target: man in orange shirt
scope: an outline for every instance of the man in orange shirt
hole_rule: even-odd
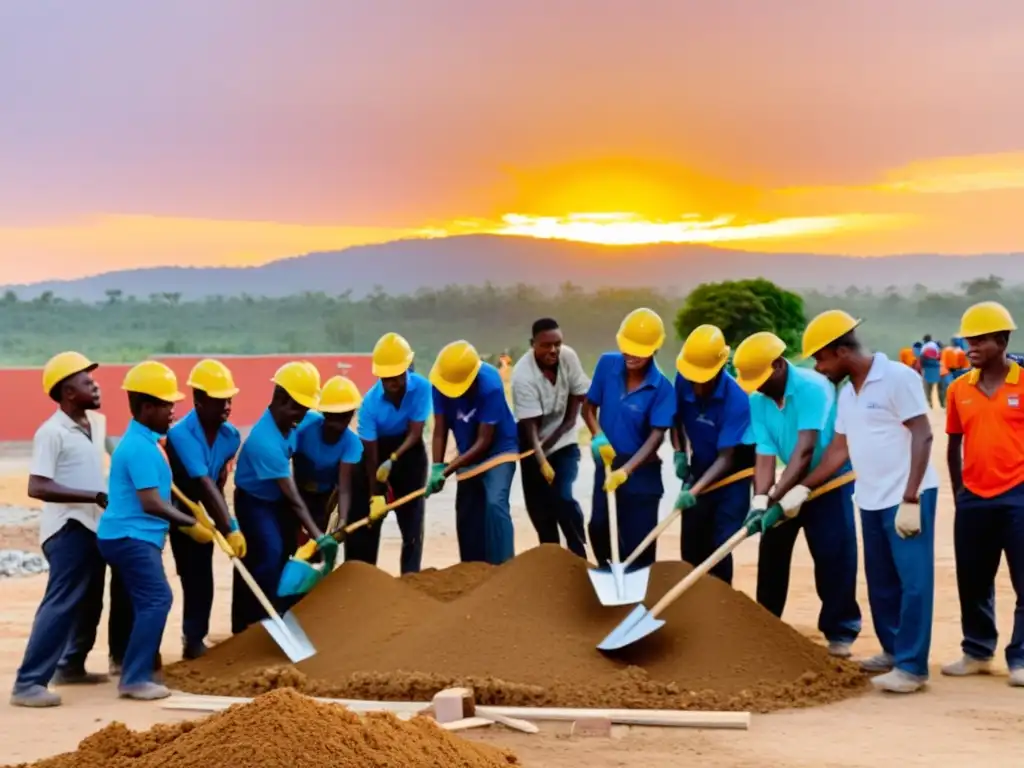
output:
[[[1016,597],[1015,622],[1006,654],[1011,686],[1024,687],[1024,382],[1019,365],[1007,357],[1008,337],[1017,328],[1008,310],[996,302],[985,302],[969,307],[961,322],[961,335],[968,340],[968,358],[974,370],[956,380],[949,388],[947,409],[948,465],[956,501],[954,543],[963,636],[963,658],[942,668],[943,675],[962,676],[988,673],[998,642],[994,605],[994,582],[1003,553],[1006,557]]]
[[[900,362],[907,366],[912,368],[915,367],[916,360],[917,358],[912,347],[905,347],[900,350],[899,355]]]
[[[945,407],[949,387],[958,376],[958,371],[960,356],[963,352],[954,341],[942,349],[940,356],[940,370],[939,399],[941,407]]]

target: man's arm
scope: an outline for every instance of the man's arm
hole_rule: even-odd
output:
[[[301,496],[292,476],[288,475],[287,477],[278,478],[277,483],[285,499],[303,527],[312,539],[319,540],[324,534],[315,523]]]
[[[657,451],[664,439],[666,429],[662,428],[654,428],[649,436],[639,449],[621,468],[628,476],[639,466],[646,461]]]
[[[963,489],[962,468],[962,446],[963,438],[962,434],[948,434],[947,455],[947,465],[953,492],[957,494]]]
[[[459,469],[476,463],[485,456],[492,444],[495,431],[495,424],[479,423],[476,440],[466,452],[456,457],[444,470],[444,476],[448,477]]]
[[[549,450],[553,446],[566,434],[576,429],[582,406],[585,399],[585,395],[570,395],[568,400],[565,414],[562,420],[553,432],[544,440],[543,447],[545,451]]]
[[[804,429],[798,432],[797,444],[774,488],[768,493],[769,501],[769,506],[779,502],[786,493],[798,484],[807,474],[811,464],[819,435],[819,430]]]
[[[444,464],[447,449],[448,437],[448,430],[447,419],[443,413],[435,410],[432,443],[432,453],[433,463],[438,464]]]
[[[840,469],[846,464],[849,459],[848,442],[845,434],[836,432],[831,442],[824,453],[818,466],[805,477],[802,484],[812,490],[831,480]]]
[[[598,420],[598,406],[588,398],[583,404],[582,409],[582,416],[585,423],[592,436],[596,436],[601,431]]]
[[[352,481],[355,464],[342,461],[339,466],[339,480],[337,497],[339,526],[344,527],[347,523],[351,511],[352,491]]]
[[[156,487],[151,487],[135,491],[143,510],[148,514],[165,519],[177,527],[189,527],[197,525],[197,520],[190,515],[179,510],[172,505],[165,502],[161,497]]]
[[[376,477],[377,471],[381,463],[379,456],[379,446],[377,440],[364,440],[363,441],[364,466],[366,475],[367,487],[370,491],[370,495],[375,495],[380,485]]]
[[[519,423],[520,429],[524,431],[526,436],[528,445],[534,452],[534,456],[538,464],[542,465],[547,461],[546,456],[545,448],[547,441],[542,442],[540,439],[540,427],[541,417],[522,419]]]
[[[520,429],[524,430],[529,446],[534,452],[537,463],[542,466],[546,463],[545,447],[549,444],[540,440],[540,428],[543,417],[543,409],[537,389],[531,382],[521,378],[520,369],[513,373],[512,386],[512,394],[514,413],[518,421]]]
[[[389,458],[396,460],[414,447],[422,442],[425,424],[424,420],[423,421],[409,422],[407,433],[405,438],[401,444]]]
[[[735,446],[721,449],[717,455],[715,460],[705,472],[693,485],[690,489],[691,493],[696,496],[725,476],[728,469],[732,466],[735,453]]]

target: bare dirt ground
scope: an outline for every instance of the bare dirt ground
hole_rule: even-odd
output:
[[[469,736],[515,749],[525,765],[558,768],[633,766],[674,768],[687,758],[699,759],[701,766],[840,768],[874,768],[885,761],[903,766],[966,765],[1021,766],[1020,747],[1024,733],[1024,691],[1008,688],[1004,670],[990,678],[952,680],[940,677],[937,666],[959,655],[960,630],[952,545],[952,500],[947,483],[941,491],[937,540],[937,578],[931,683],[925,692],[906,697],[867,693],[863,697],[827,707],[755,717],[749,732],[619,728],[612,739],[570,739],[566,727],[546,726],[540,736],[527,736],[494,729]],[[0,764],[31,760],[73,749],[83,737],[115,719],[135,728],[184,719],[181,714],[165,711],[156,704],[121,702],[110,685],[92,689],[62,689],[66,706],[45,712],[0,706]],[[0,690],[9,690],[46,577],[0,580]],[[808,636],[821,640],[814,628],[819,605],[813,585],[813,565],[801,539],[794,561],[792,587],[785,619]],[[443,567],[457,561],[450,490],[431,504],[425,566]],[[24,448],[0,448],[0,512],[5,504],[24,509],[25,465]],[[229,563],[219,562],[213,636],[228,634]],[[751,541],[738,552],[737,587],[752,594],[756,575],[756,545]],[[34,525],[0,525],[0,547],[36,548]],[[1003,638],[1009,637],[1014,598],[1004,569],[997,584],[997,610]],[[866,656],[877,651],[861,572],[861,603],[866,627],[854,650]],[[180,603],[176,602],[164,641],[165,660],[180,656]],[[537,543],[519,498],[515,511],[518,551]],[[381,565],[390,571],[397,569],[398,541],[392,536],[383,541]],[[935,459],[946,484],[941,413],[932,418],[936,433]],[[663,537],[659,557],[671,559],[678,554],[678,535]],[[580,500],[589,499],[590,478],[585,461],[577,491]],[[101,637],[91,662],[97,671],[105,666],[105,638]],[[174,564],[167,553],[168,573],[174,575]]]

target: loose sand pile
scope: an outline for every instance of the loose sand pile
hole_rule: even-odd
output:
[[[513,753],[468,741],[445,731],[428,718],[416,717],[406,723],[387,713],[357,715],[340,706],[320,704],[286,688],[260,697],[248,704],[239,705],[200,721],[158,726],[144,732],[133,732],[120,723],[114,723],[83,740],[77,751],[33,763],[31,768],[295,768],[434,768],[438,766],[462,766],[466,768],[494,768],[520,764]]]
[[[403,582],[442,602],[451,602],[478,587],[492,575],[496,567],[486,563],[469,562],[442,569],[430,568],[414,574],[407,574],[402,577]]]
[[[823,703],[855,695],[866,681],[854,664],[839,661],[739,592],[713,577],[705,578],[663,614],[668,624],[649,638],[607,657],[594,646],[631,611],[631,607],[605,608],[596,600],[584,560],[552,544],[525,552],[501,567],[461,566],[415,578],[397,579],[365,563],[345,563],[303,600],[294,611],[319,652],[293,669],[262,627],[257,626],[215,647],[203,659],[178,664],[166,670],[171,685],[196,693],[249,696],[287,685],[317,696],[385,700],[427,700],[440,689],[453,685],[472,685],[481,704],[539,706],[770,710]],[[648,591],[648,608],[691,568],[682,562],[658,562],[653,570]],[[468,569],[483,579],[473,589],[465,588]]]

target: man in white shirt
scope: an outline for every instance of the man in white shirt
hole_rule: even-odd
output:
[[[580,458],[577,424],[582,404],[591,384],[574,350],[563,344],[562,333],[555,319],[543,318],[533,324],[530,351],[516,363],[511,377],[513,408],[519,427],[521,451],[534,450],[535,454],[522,460],[522,481],[527,510],[541,543],[560,543],[559,527],[569,549],[581,557],[586,557],[582,510],[573,495],[573,485],[577,476]]]
[[[919,690],[927,680],[934,597],[934,531],[939,477],[930,462],[932,435],[920,374],[880,353],[871,354],[861,346],[854,331],[860,321],[838,309],[817,316],[807,327],[803,341],[804,357],[814,357],[816,370],[837,384],[848,378],[839,395],[835,435],[818,468],[805,479],[805,487],[812,488],[826,481],[833,470],[849,459],[857,476],[854,496],[861,513],[865,566],[872,618],[883,652],[860,663],[866,671],[884,673],[872,680],[878,689],[895,693],[909,693]]]

